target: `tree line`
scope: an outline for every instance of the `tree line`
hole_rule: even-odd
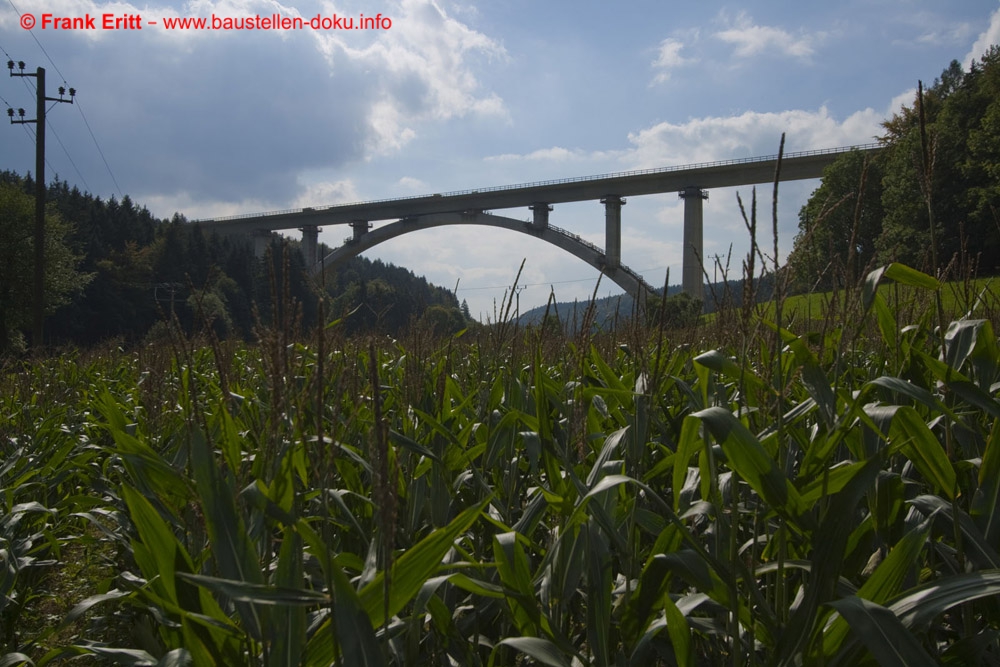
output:
[[[274,321],[294,302],[299,324],[305,331],[318,323],[320,298],[327,302],[322,310],[327,319],[338,319],[347,333],[378,332],[396,336],[410,326],[425,325],[437,333],[451,333],[468,325],[469,319],[452,292],[433,285],[403,268],[358,257],[318,279],[308,273],[296,242],[274,234],[266,258],[257,258],[249,238],[206,233],[177,213],[170,220],[158,219],[128,196],[103,200],[55,178],[46,191],[46,345],[91,346],[113,338],[131,344],[155,337],[172,320],[189,334],[209,325],[218,336],[253,339],[256,326]],[[31,177],[0,171],[0,354],[24,350],[31,317],[31,279],[33,268],[34,184]]]
[[[955,273],[989,275],[1000,273],[1000,48],[994,47],[966,70],[955,60],[914,102],[883,123],[884,134],[878,138],[882,147],[873,157],[856,151],[843,157],[825,171],[823,181],[800,212],[798,235],[788,263],[793,283],[801,291],[853,285],[872,267],[897,261],[928,272],[942,271],[951,266]]]

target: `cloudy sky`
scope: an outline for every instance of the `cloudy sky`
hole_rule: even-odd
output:
[[[271,0],[108,2],[89,0],[0,0],[0,47],[3,57],[46,68],[50,93],[64,81],[77,89],[77,106],[57,105],[49,112],[48,172],[104,198],[127,194],[158,216],[198,218],[422,194],[777,153],[782,132],[789,152],[867,143],[880,133],[880,123],[912,98],[918,79],[930,84],[953,59],[967,64],[1000,40],[1000,4],[995,0],[848,0],[831,4],[783,0],[730,2],[592,1],[365,0],[282,2]],[[544,303],[553,288],[559,300],[585,299],[594,291],[597,271],[540,240],[501,230],[453,227],[409,234],[367,251],[452,289],[456,284],[475,315],[490,317],[523,260],[521,309]],[[623,210],[622,261],[656,284],[680,282],[682,205],[676,194],[631,198]],[[167,30],[166,19],[272,17],[380,17],[381,30]],[[750,201],[750,187],[712,191],[706,206],[706,256],[731,254],[737,268],[748,245],[735,195]],[[603,206],[596,202],[557,206],[550,221],[603,246]],[[0,168],[26,173],[34,168],[34,144],[29,128],[0,127]],[[817,181],[781,185],[780,247],[786,254],[796,233],[798,211]],[[30,81],[0,76],[0,105],[35,109]],[[44,16],[95,19],[95,29],[68,31],[42,27]],[[103,15],[141,17],[142,30],[102,30]],[[345,227],[326,227],[320,239],[336,247],[349,232]],[[771,187],[758,187],[762,214],[770,218]],[[503,212],[516,219],[531,216],[527,209]],[[36,20],[33,31],[22,29],[27,14]],[[617,291],[607,280],[600,294]]]

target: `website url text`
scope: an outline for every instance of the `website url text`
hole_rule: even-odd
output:
[[[50,13],[42,13],[37,21],[34,14],[21,14],[20,22],[23,29],[30,30],[37,26],[43,30],[77,31],[84,30],[139,30],[151,26],[161,26],[168,30],[228,31],[302,30],[327,31],[372,30],[389,30],[392,26],[392,19],[379,13],[374,16],[359,15],[347,17],[336,14],[326,16],[319,14],[310,18],[286,16],[276,13],[268,16],[222,17],[213,14],[209,17],[168,17],[157,20],[146,20],[139,14],[118,14],[108,13],[92,16],[88,13],[83,16],[69,17],[60,16]]]

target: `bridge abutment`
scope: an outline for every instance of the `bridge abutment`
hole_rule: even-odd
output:
[[[696,186],[688,186],[678,193],[684,202],[683,252],[682,273],[682,286],[683,292],[699,300],[704,300],[703,259],[703,201],[708,198],[708,192]]]
[[[621,208],[626,202],[622,197],[615,195],[608,195],[599,201],[605,205],[606,231],[605,256],[607,270],[617,269],[621,264]]]

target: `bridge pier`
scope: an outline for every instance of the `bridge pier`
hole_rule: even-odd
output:
[[[358,242],[364,234],[368,233],[372,226],[370,222],[366,220],[356,220],[349,223],[353,231],[353,241]]]
[[[313,225],[306,225],[301,228],[302,234],[302,253],[306,266],[312,268],[318,261],[318,240],[319,226]]]
[[[554,208],[550,205],[543,202],[539,202],[528,207],[533,213],[533,221],[532,225],[533,229],[540,231],[546,229],[548,226],[549,212]]]
[[[251,233],[253,244],[255,257],[259,259],[264,258],[271,241],[272,234],[271,230],[258,228],[253,230]]]
[[[703,256],[703,201],[708,198],[708,193],[697,186],[689,186],[677,193],[684,201],[683,252],[682,275],[682,286],[683,292],[699,300],[704,301]]]
[[[617,195],[608,195],[599,201],[605,205],[606,230],[605,257],[606,261],[605,268],[610,271],[617,269],[621,264],[621,207],[626,203],[624,199]]]

